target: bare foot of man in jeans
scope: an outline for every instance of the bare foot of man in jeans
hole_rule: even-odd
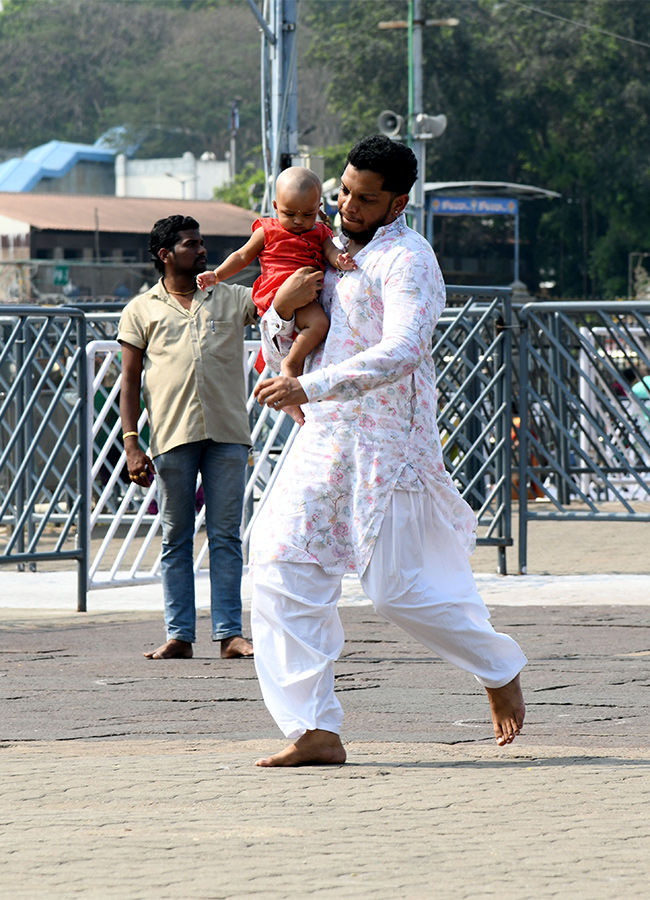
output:
[[[193,656],[193,651],[192,644],[188,642],[176,639],[171,639],[153,651],[148,651],[143,654],[146,658],[153,659],[190,658]]]
[[[176,639],[171,639],[153,651],[149,651],[142,654],[147,658],[151,659],[192,658],[193,654],[193,648],[191,643]],[[223,659],[246,658],[253,656],[253,645],[241,636],[232,636],[221,641],[220,655]]]

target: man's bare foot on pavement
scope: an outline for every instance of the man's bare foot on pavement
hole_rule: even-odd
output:
[[[192,644],[183,640],[171,639],[154,651],[144,652],[144,656],[149,659],[192,658],[193,654]]]
[[[221,649],[220,654],[222,659],[247,658],[251,658],[254,654],[252,643],[240,636],[232,636],[221,641]]]
[[[318,729],[304,733],[296,742],[277,754],[257,760],[256,765],[262,767],[285,767],[311,765],[330,765],[343,764],[346,760],[346,752],[338,735],[332,732]]]
[[[511,743],[520,732],[525,716],[525,705],[520,683],[520,677],[518,675],[507,684],[499,688],[486,688],[491,710],[496,741],[501,746]]]

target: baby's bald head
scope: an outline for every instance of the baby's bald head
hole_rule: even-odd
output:
[[[316,195],[320,201],[321,191],[321,184],[319,179],[313,171],[307,168],[294,166],[283,170],[278,176],[276,182],[276,196],[279,201],[284,201],[290,199],[295,200],[301,198],[312,200]]]

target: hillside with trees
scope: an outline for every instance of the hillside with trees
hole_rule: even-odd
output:
[[[555,283],[555,296],[607,298],[626,295],[629,253],[650,251],[650,25],[646,4],[628,0],[538,0],[534,3],[493,0],[423,0],[426,19],[458,18],[459,26],[423,29],[425,111],[449,117],[445,134],[427,146],[427,180],[497,180],[533,184],[562,193],[561,201],[527,203],[521,217],[522,278],[534,291],[542,281]],[[137,142],[141,157],[213,150],[221,158],[228,148],[229,103],[239,100],[238,168],[260,163],[259,29],[246,0],[5,0],[0,18],[0,149],[5,157],[53,139],[90,142],[112,127],[125,126],[124,141]],[[330,176],[339,173],[346,145],[376,129],[377,116],[384,108],[407,113],[408,72],[406,30],[380,30],[381,21],[407,18],[407,0],[303,0],[299,5],[299,128],[302,142],[327,155]]]

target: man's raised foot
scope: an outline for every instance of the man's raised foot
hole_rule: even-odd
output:
[[[220,658],[226,659],[247,658],[252,658],[254,654],[253,646],[251,642],[239,635],[221,640]]]
[[[297,741],[279,753],[269,757],[257,760],[256,765],[262,767],[290,767],[310,765],[339,765],[346,762],[346,752],[338,734],[320,729],[315,729],[304,733]]]
[[[192,658],[193,654],[192,644],[183,640],[171,639],[153,651],[144,652],[144,656],[149,659]]]
[[[507,684],[499,688],[486,688],[490,706],[496,741],[501,746],[511,743],[520,732],[525,716],[525,705],[520,683],[520,676],[518,675]]]

